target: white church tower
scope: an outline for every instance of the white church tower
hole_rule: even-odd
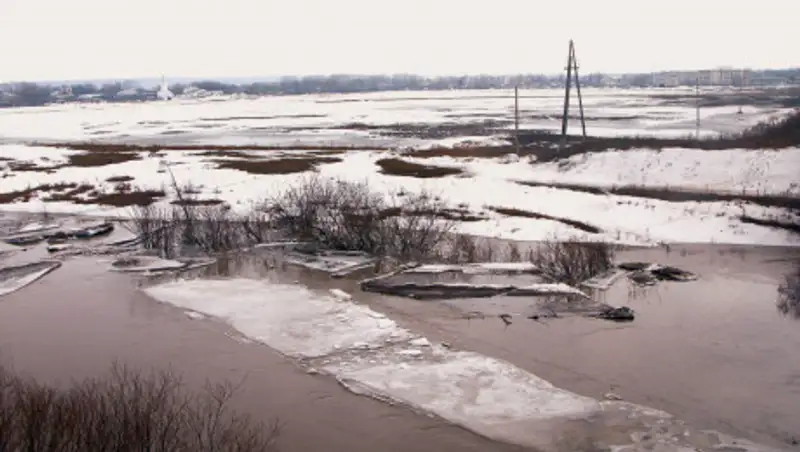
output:
[[[172,100],[175,96],[169,89],[164,76],[162,76],[162,81],[158,93],[157,91],[157,96],[159,100]]]

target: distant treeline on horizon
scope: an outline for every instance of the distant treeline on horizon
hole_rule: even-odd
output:
[[[421,90],[482,89],[508,89],[517,86],[524,88],[555,88],[563,86],[566,75],[486,75],[440,76],[436,77],[400,74],[396,75],[340,75],[318,76],[289,76],[259,81],[255,78],[223,78],[219,80],[192,80],[186,77],[177,82],[167,79],[170,91],[176,95],[192,92],[255,95],[282,95],[324,93],[354,93],[388,91]],[[42,82],[38,83],[27,82],[0,84],[0,107],[33,106],[59,102],[84,101],[136,101],[156,99],[156,86],[162,81],[155,79],[137,79],[139,80],[109,81]],[[637,87],[659,86],[657,74],[625,74],[621,75],[589,74],[580,76],[582,86]],[[771,85],[792,84],[800,82],[800,68],[795,69],[753,70],[748,72],[748,80],[750,85]]]

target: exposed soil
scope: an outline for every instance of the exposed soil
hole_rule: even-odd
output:
[[[174,205],[191,206],[214,206],[223,204],[225,201],[218,199],[186,199],[182,200],[177,200],[170,202]]]
[[[82,151],[106,153],[139,153],[143,152],[154,153],[161,151],[233,151],[240,150],[271,151],[299,150],[318,151],[353,151],[366,150],[371,151],[389,149],[371,146],[369,147],[347,146],[281,146],[257,145],[143,145],[120,143],[76,142],[34,142],[29,145],[57,148],[63,148]]]
[[[33,198],[36,195],[54,192],[61,192],[67,190],[75,190],[79,188],[79,185],[75,183],[59,183],[57,184],[45,184],[32,187],[23,190],[1,193],[0,194],[0,204],[8,204],[16,202],[26,202]]]
[[[455,221],[470,222],[482,221],[487,219],[487,217],[475,214],[475,213],[463,208],[447,208],[435,211],[423,210],[404,210],[399,207],[392,207],[384,210],[380,212],[380,218],[388,218],[402,215],[409,216],[414,216],[427,217],[434,216],[442,219]]]
[[[459,158],[496,158],[515,153],[516,149],[512,146],[462,146],[450,148],[434,148],[423,150],[419,150],[409,151],[404,154],[418,158],[450,157]]]
[[[97,204],[107,206],[119,207],[142,206],[147,206],[165,197],[166,193],[160,190],[133,190],[128,192],[120,192],[100,194],[95,197],[91,197],[86,199],[71,199],[74,204]]]
[[[502,215],[516,217],[551,220],[556,221],[588,233],[595,234],[603,232],[600,228],[580,221],[566,218],[553,216],[545,214],[518,209],[513,208],[495,207],[489,207],[489,210],[491,210]]]
[[[130,176],[113,176],[106,179],[107,182],[115,183],[128,182],[135,180],[135,178]]]
[[[431,165],[420,164],[397,158],[384,158],[375,162],[381,169],[381,173],[388,175],[399,176],[422,178],[439,178],[447,176],[465,174],[460,168],[448,167],[443,167]]]
[[[796,214],[787,214],[786,219],[776,218],[758,218],[746,215],[739,216],[740,221],[747,224],[752,224],[790,231],[795,233],[800,234],[800,217],[796,216]]]
[[[194,154],[203,157],[235,158],[242,159],[263,159],[265,156],[252,153],[248,153],[241,150],[211,150]],[[303,151],[302,156],[321,156],[340,155],[345,154],[346,151],[340,150],[318,150],[312,151]],[[288,149],[275,149],[271,151],[281,152],[282,151],[288,151]]]
[[[55,193],[43,198],[44,201],[61,202],[70,202],[80,195],[88,193],[95,189],[95,187],[91,185],[85,184],[71,184],[69,185],[76,185],[63,193]]]
[[[211,161],[217,165],[216,169],[232,169],[258,175],[285,174],[300,173],[312,170],[321,164],[334,163],[342,162],[342,159],[337,157],[315,157],[311,158],[297,157],[295,158],[289,158],[265,160],[226,160],[216,159]]]

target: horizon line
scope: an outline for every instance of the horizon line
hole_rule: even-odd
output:
[[[428,74],[405,72],[365,73],[334,72],[325,74],[319,73],[271,75],[239,75],[217,76],[169,76],[165,74],[144,76],[118,77],[109,76],[105,77],[49,79],[29,79],[4,81],[0,80],[0,84],[29,83],[84,82],[84,83],[104,81],[125,81],[173,79],[180,79],[190,81],[219,81],[225,79],[275,79],[279,80],[284,78],[327,77],[341,76],[356,77],[405,76],[412,76],[424,78],[473,77],[483,76],[496,77],[539,76],[555,77],[563,75],[563,73],[528,72],[508,73],[462,73],[440,74]],[[584,76],[591,75],[606,75],[610,76],[641,75],[665,73],[686,73],[719,70],[729,70],[761,72],[766,71],[787,71],[800,70],[800,66],[792,67],[765,67],[759,68],[727,66],[720,66],[711,68],[695,69],[668,69],[645,72],[630,71],[614,72],[597,71],[584,73]]]

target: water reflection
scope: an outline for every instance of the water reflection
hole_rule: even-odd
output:
[[[786,276],[783,282],[778,289],[778,297],[777,308],[782,314],[800,321],[800,262],[797,262],[794,270]]]

